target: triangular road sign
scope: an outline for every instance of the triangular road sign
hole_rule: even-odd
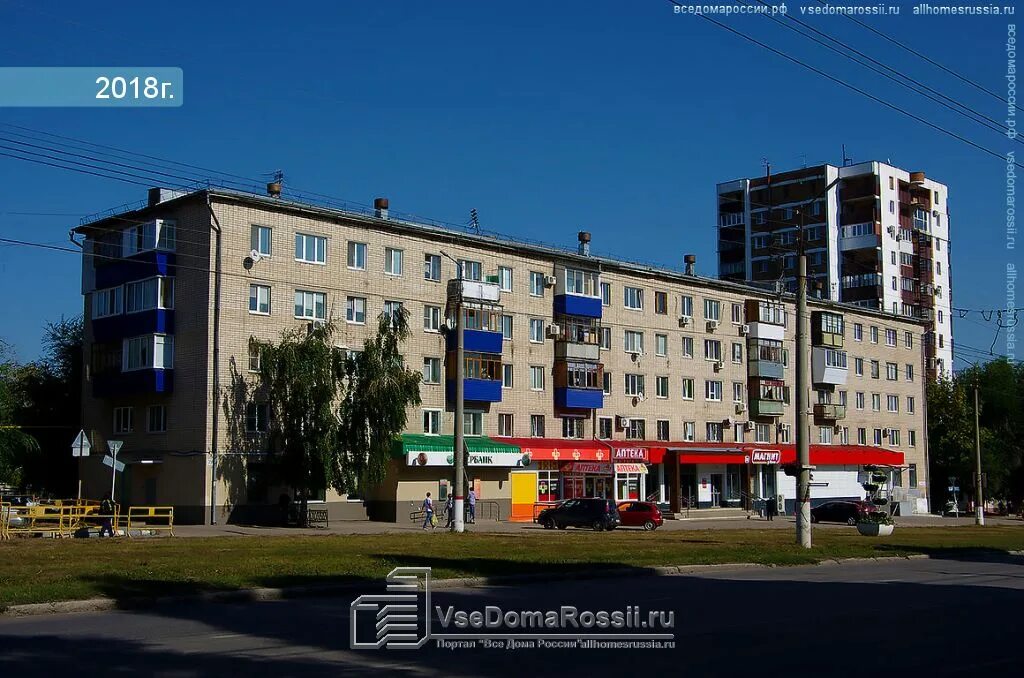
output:
[[[83,429],[81,430],[71,445],[73,457],[89,456],[91,452],[91,445]]]

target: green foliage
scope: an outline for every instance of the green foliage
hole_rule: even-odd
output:
[[[22,386],[22,374],[24,369],[15,363],[6,344],[0,341],[0,483],[20,487],[24,481],[25,467],[39,451],[38,442],[31,436],[19,429],[15,415],[25,404],[25,395]]]
[[[878,510],[880,511],[871,511],[864,513],[859,517],[857,522],[862,523],[873,524],[894,525],[895,523],[888,511]]]

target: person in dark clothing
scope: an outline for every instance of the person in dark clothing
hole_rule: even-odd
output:
[[[102,517],[102,521],[99,535],[101,538],[105,536],[115,537],[112,521],[116,510],[116,505],[111,496],[107,495],[100,503],[100,513]]]
[[[768,521],[773,521],[775,516],[778,512],[777,507],[777,501],[775,497],[770,497],[766,499],[765,513]]]

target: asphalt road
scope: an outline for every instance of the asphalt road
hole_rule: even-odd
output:
[[[1024,560],[890,560],[886,561],[792,568],[717,570],[696,575],[559,581],[516,586],[434,591],[432,605],[472,611],[496,604],[506,610],[557,609],[564,604],[592,610],[622,610],[629,606],[675,612],[674,649],[487,649],[441,649],[431,641],[421,650],[349,650],[349,598],[309,599],[243,604],[174,605],[149,610],[0,619],[0,676],[87,675],[221,676],[366,675],[375,670],[398,676],[606,676],[772,676],[798,671],[803,675],[994,675],[1019,673],[1024,661],[1021,643],[1024,602]],[[383,590],[368,581],[368,593]]]

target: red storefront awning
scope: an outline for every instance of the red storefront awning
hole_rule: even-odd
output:
[[[533,461],[588,461],[611,462],[611,447],[607,442],[598,440],[573,439],[525,438],[500,438],[501,442],[518,446],[523,454],[528,454]]]
[[[670,442],[662,443],[669,452],[679,454],[679,463],[692,464],[746,464],[750,462],[752,451],[779,451],[781,459],[779,463],[786,464],[796,462],[796,450],[794,444],[775,445],[764,443],[723,443]],[[904,456],[902,452],[866,445],[810,445],[810,463],[817,466],[836,465],[869,465],[900,466],[904,465]]]

